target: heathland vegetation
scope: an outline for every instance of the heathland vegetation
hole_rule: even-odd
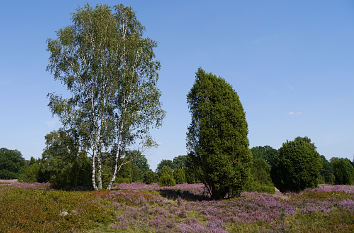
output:
[[[47,47],[50,55],[48,71],[65,86],[69,94],[63,95],[48,94],[50,111],[60,119],[61,127],[45,135],[45,147],[40,158],[24,159],[20,151],[0,148],[0,232],[74,232],[78,231],[99,232],[254,232],[272,231],[279,232],[352,232],[354,225],[354,162],[347,159],[334,157],[329,160],[318,153],[315,144],[307,137],[298,137],[291,141],[286,141],[278,150],[267,145],[249,148],[248,125],[245,112],[236,90],[222,78],[199,68],[195,75],[195,81],[187,96],[191,119],[187,134],[187,155],[177,155],[172,160],[164,159],[158,164],[155,172],[151,169],[143,152],[132,148],[158,146],[149,133],[151,129],[161,126],[165,113],[160,104],[161,93],[157,86],[160,63],[155,58],[154,50],[158,43],[143,35],[145,28],[138,20],[133,10],[123,5],[114,6],[98,5],[94,8],[86,4],[72,15],[72,24],[57,31],[57,38],[47,40]]]

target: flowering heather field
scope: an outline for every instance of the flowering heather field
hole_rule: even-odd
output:
[[[161,187],[156,184],[150,185],[133,183],[131,184],[120,184],[111,191],[71,192],[43,190],[47,185],[37,184],[31,187],[27,184],[0,185],[0,232],[59,232],[81,232],[224,232],[354,232],[354,186],[338,186],[324,185],[314,189],[308,189],[300,193],[283,194],[279,193],[272,194],[251,192],[245,192],[238,198],[218,201],[210,200],[204,192],[203,184],[185,184],[172,187]],[[31,201],[35,196],[36,202]]]

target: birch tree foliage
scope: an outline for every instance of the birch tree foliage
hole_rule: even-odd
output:
[[[102,189],[102,154],[109,154],[114,157],[113,175],[108,187],[110,189],[114,183],[116,175],[122,164],[117,164],[124,156],[124,150],[132,144],[145,141],[152,145],[149,130],[154,127],[159,127],[164,116],[164,112],[161,108],[160,98],[161,94],[157,87],[158,75],[160,64],[155,58],[154,49],[157,45],[155,41],[143,36],[144,28],[137,19],[132,9],[121,4],[113,7],[105,5],[98,5],[94,8],[88,5],[77,10],[72,17],[73,24],[57,31],[57,39],[48,39],[48,50],[50,54],[48,69],[53,75],[56,80],[60,80],[66,87],[69,93],[69,97],[58,96],[53,93],[48,94],[50,100],[49,106],[53,114],[59,117],[65,130],[74,128],[82,150],[86,150],[92,156],[92,182],[94,189]]]

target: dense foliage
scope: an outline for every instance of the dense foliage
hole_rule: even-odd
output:
[[[40,168],[40,163],[39,161],[32,164],[25,168],[21,174],[19,176],[18,180],[22,182],[26,182],[31,183],[38,182],[40,179],[40,172],[41,166]]]
[[[151,170],[146,171],[143,176],[143,182],[146,184],[151,184],[158,181],[158,175],[150,169]]]
[[[186,167],[187,155],[180,155],[173,158],[173,169],[184,169]]]
[[[298,192],[306,188],[313,187],[317,187],[320,176],[321,166],[322,165],[320,156],[316,150],[316,148],[309,138],[305,137],[298,137],[293,141],[289,141],[285,142],[279,150],[279,152],[275,159],[275,163],[271,170],[272,179],[275,185],[281,192],[285,192],[289,191]]]
[[[4,148],[0,148],[0,179],[14,179],[18,178],[19,175],[26,165],[25,160],[22,156],[21,152],[17,150],[11,150]]]
[[[164,186],[172,186],[176,185],[176,182],[174,178],[173,171],[169,166],[163,166],[161,170],[159,176],[159,185]]]
[[[45,136],[46,144],[40,163],[39,180],[41,182],[45,182],[49,181],[53,187],[62,189],[79,187],[91,187],[91,178],[90,159],[86,155],[86,151],[80,151],[75,139],[69,136],[66,132],[60,130],[58,131],[53,131]]]
[[[321,183],[330,184],[334,184],[335,178],[332,167],[331,163],[324,157],[326,156],[321,155],[322,164],[321,175],[320,181]]]
[[[266,192],[270,193],[274,193],[275,191],[274,185],[272,181],[270,173],[271,169],[270,165],[262,158],[257,157],[259,158],[254,158],[252,162],[250,176],[245,188],[248,191]]]
[[[156,173],[160,174],[163,167],[165,166],[170,167],[173,171],[174,167],[174,164],[172,160],[168,160],[164,159],[157,165],[156,172]]]
[[[192,163],[187,161],[189,156],[185,155],[180,155],[175,157],[174,156],[173,160],[169,160],[163,159],[157,166],[156,172],[161,178],[161,171],[164,166],[166,166],[172,169],[173,171],[173,176],[177,184],[190,183],[196,183],[198,182],[195,177],[195,173],[194,169],[191,168]]]
[[[175,180],[176,184],[182,184],[186,183],[186,180],[185,173],[184,169],[180,168],[176,168],[175,170],[174,168],[173,175],[173,176]]]
[[[196,183],[200,183],[201,182],[200,179],[202,173],[201,168],[198,164],[198,161],[196,157],[190,154],[186,156],[186,165],[184,169],[185,170],[186,182],[190,184]]]
[[[218,199],[228,196],[235,196],[239,195],[245,184],[249,173],[249,168],[252,156],[248,148],[249,144],[247,136],[248,132],[248,127],[242,105],[237,94],[229,84],[223,79],[205,71],[199,68],[196,74],[195,82],[187,97],[187,100],[192,117],[192,121],[188,129],[187,138],[187,146],[191,156],[194,156],[197,165],[201,167],[200,179],[206,186],[213,198]]]
[[[330,163],[333,170],[334,178],[334,183],[337,184],[345,184],[349,185],[354,184],[354,168],[352,164],[349,159],[343,158],[337,158],[335,157],[330,160]]]
[[[253,155],[253,158],[261,158],[265,160],[270,166],[273,166],[274,164],[274,160],[278,152],[278,151],[270,146],[266,145],[268,146],[259,146],[251,148],[251,151]]]
[[[132,150],[134,151],[129,151],[125,152],[128,154],[126,156],[129,161],[130,159],[131,164],[132,174],[132,182],[143,182],[145,173],[150,170],[149,165],[145,156],[141,152],[137,150]]]

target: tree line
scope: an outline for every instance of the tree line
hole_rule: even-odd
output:
[[[64,135],[56,131],[46,134],[46,147],[41,158],[36,159],[32,157],[28,160],[24,159],[20,151],[3,148],[0,149],[0,179],[18,179],[24,182],[50,182],[53,188],[65,189],[86,188],[91,188],[91,158],[86,156],[75,154],[75,150],[71,151],[70,140],[65,140]],[[130,162],[125,164],[117,176],[117,183],[125,183],[138,182],[148,184],[157,183],[163,186],[169,186],[177,184],[189,183],[189,184],[202,182],[197,177],[196,171],[193,167],[192,158],[188,155],[180,155],[175,157],[171,160],[163,159],[157,166],[155,171],[151,170],[146,158],[140,151],[134,150],[128,152],[127,158]],[[268,146],[258,146],[251,149],[253,159],[250,170],[250,176],[244,190],[250,191],[267,192],[274,193],[274,184],[278,184],[275,162],[278,158],[280,149],[278,150]],[[320,155],[319,175],[316,182],[320,184],[354,185],[354,162],[346,158],[333,157],[328,161],[324,155]],[[109,167],[104,166],[104,170],[109,170]],[[108,179],[104,179],[104,183],[108,183]],[[302,140],[300,137],[295,140]]]

